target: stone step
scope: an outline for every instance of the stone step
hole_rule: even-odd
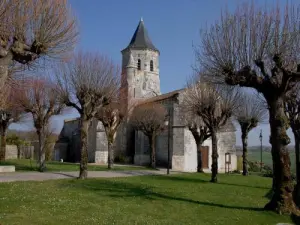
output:
[[[15,172],[15,166],[0,166],[0,173],[9,172]]]

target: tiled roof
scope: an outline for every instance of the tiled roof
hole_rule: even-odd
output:
[[[143,20],[141,19],[130,42],[128,46],[124,49],[133,49],[135,48],[140,49],[138,48],[145,49],[150,49],[155,51],[159,51],[158,50],[153,44],[151,40],[148,35],[147,29],[145,27]]]

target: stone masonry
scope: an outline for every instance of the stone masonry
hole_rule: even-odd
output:
[[[150,39],[143,20],[141,19],[128,46],[121,51],[122,55],[122,64],[121,83],[123,102],[129,109],[137,103],[142,104],[144,101],[162,103],[170,114],[170,136],[168,136],[168,127],[156,138],[156,148],[157,166],[166,167],[168,155],[168,145],[169,143],[170,153],[171,166],[173,170],[178,171],[195,172],[197,168],[197,154],[195,141],[191,133],[182,121],[182,115],[180,109],[180,105],[183,101],[182,94],[183,90],[177,90],[161,95],[160,87],[159,60],[160,52],[153,44]],[[115,146],[115,156],[121,156],[128,159],[127,162],[133,162],[138,165],[148,165],[150,161],[150,148],[148,139],[142,132],[133,130],[128,121],[124,121],[118,129]],[[103,126],[101,122],[94,120],[90,126],[88,140],[89,162],[102,163],[107,163],[107,141]],[[225,170],[225,154],[230,152],[231,158],[230,170],[236,170],[235,129],[231,121],[218,133],[219,169],[220,173]],[[63,142],[68,144],[65,150],[67,159],[75,161],[80,161],[80,147],[79,119],[71,121],[66,121],[61,134],[60,143],[61,147]],[[208,167],[204,169],[210,172],[211,164],[211,140],[206,140],[203,145],[208,147]]]

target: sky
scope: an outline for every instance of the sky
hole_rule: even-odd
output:
[[[235,9],[238,3],[244,2],[241,0],[145,0],[131,0],[127,1],[121,0],[70,0],[69,2],[78,21],[80,34],[79,41],[75,50],[93,51],[110,56],[116,63],[121,64],[121,55],[120,51],[128,45],[135,30],[142,16],[149,35],[153,43],[160,51],[160,72],[161,92],[166,93],[184,87],[189,76],[193,73],[192,66],[195,62],[193,46],[200,43],[200,29],[204,28],[219,19],[221,10],[227,7],[231,11]],[[263,135],[263,145],[269,145],[269,125],[265,124],[258,127],[250,132],[248,141],[249,145],[260,145],[259,134],[261,128]],[[55,127],[55,132],[59,132],[62,128],[64,119],[77,117],[78,116],[74,110],[62,116],[57,116],[52,119],[52,126]],[[286,0],[277,1],[275,0],[254,0],[254,3],[259,6],[278,3],[284,7]],[[20,125],[11,125],[10,129],[32,129],[32,124],[27,122]],[[240,138],[241,134],[238,128],[237,133],[237,144],[241,145]],[[290,137],[293,136],[290,130],[289,132]],[[295,2],[298,0],[291,0],[289,2]]]

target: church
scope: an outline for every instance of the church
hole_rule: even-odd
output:
[[[141,19],[134,33],[128,46],[121,51],[122,57],[122,81],[121,85],[123,90],[126,90],[127,104],[137,100],[142,101],[162,103],[169,113],[170,123],[167,129],[156,138],[156,159],[158,167],[167,167],[168,145],[170,149],[170,162],[172,171],[193,172],[197,172],[197,153],[196,144],[192,134],[181,119],[180,105],[183,100],[183,94],[184,89],[174,91],[161,95],[160,86],[159,59],[160,51],[155,47],[150,38],[147,31],[143,20]],[[118,130],[115,146],[115,161],[130,163],[138,165],[149,165],[150,159],[150,148],[147,137],[140,131],[134,130],[126,120],[121,125]],[[54,149],[54,159],[72,162],[80,162],[80,145],[79,118],[64,120],[64,125]],[[231,171],[236,170],[237,166],[236,149],[236,139],[235,128],[231,120],[219,131],[218,136],[219,171],[224,172],[226,167]],[[90,163],[106,164],[108,155],[106,134],[100,121],[94,120],[90,126],[88,134],[88,157]],[[210,172],[212,162],[211,157],[211,139],[205,141],[201,150],[202,154],[202,160],[204,171]]]

